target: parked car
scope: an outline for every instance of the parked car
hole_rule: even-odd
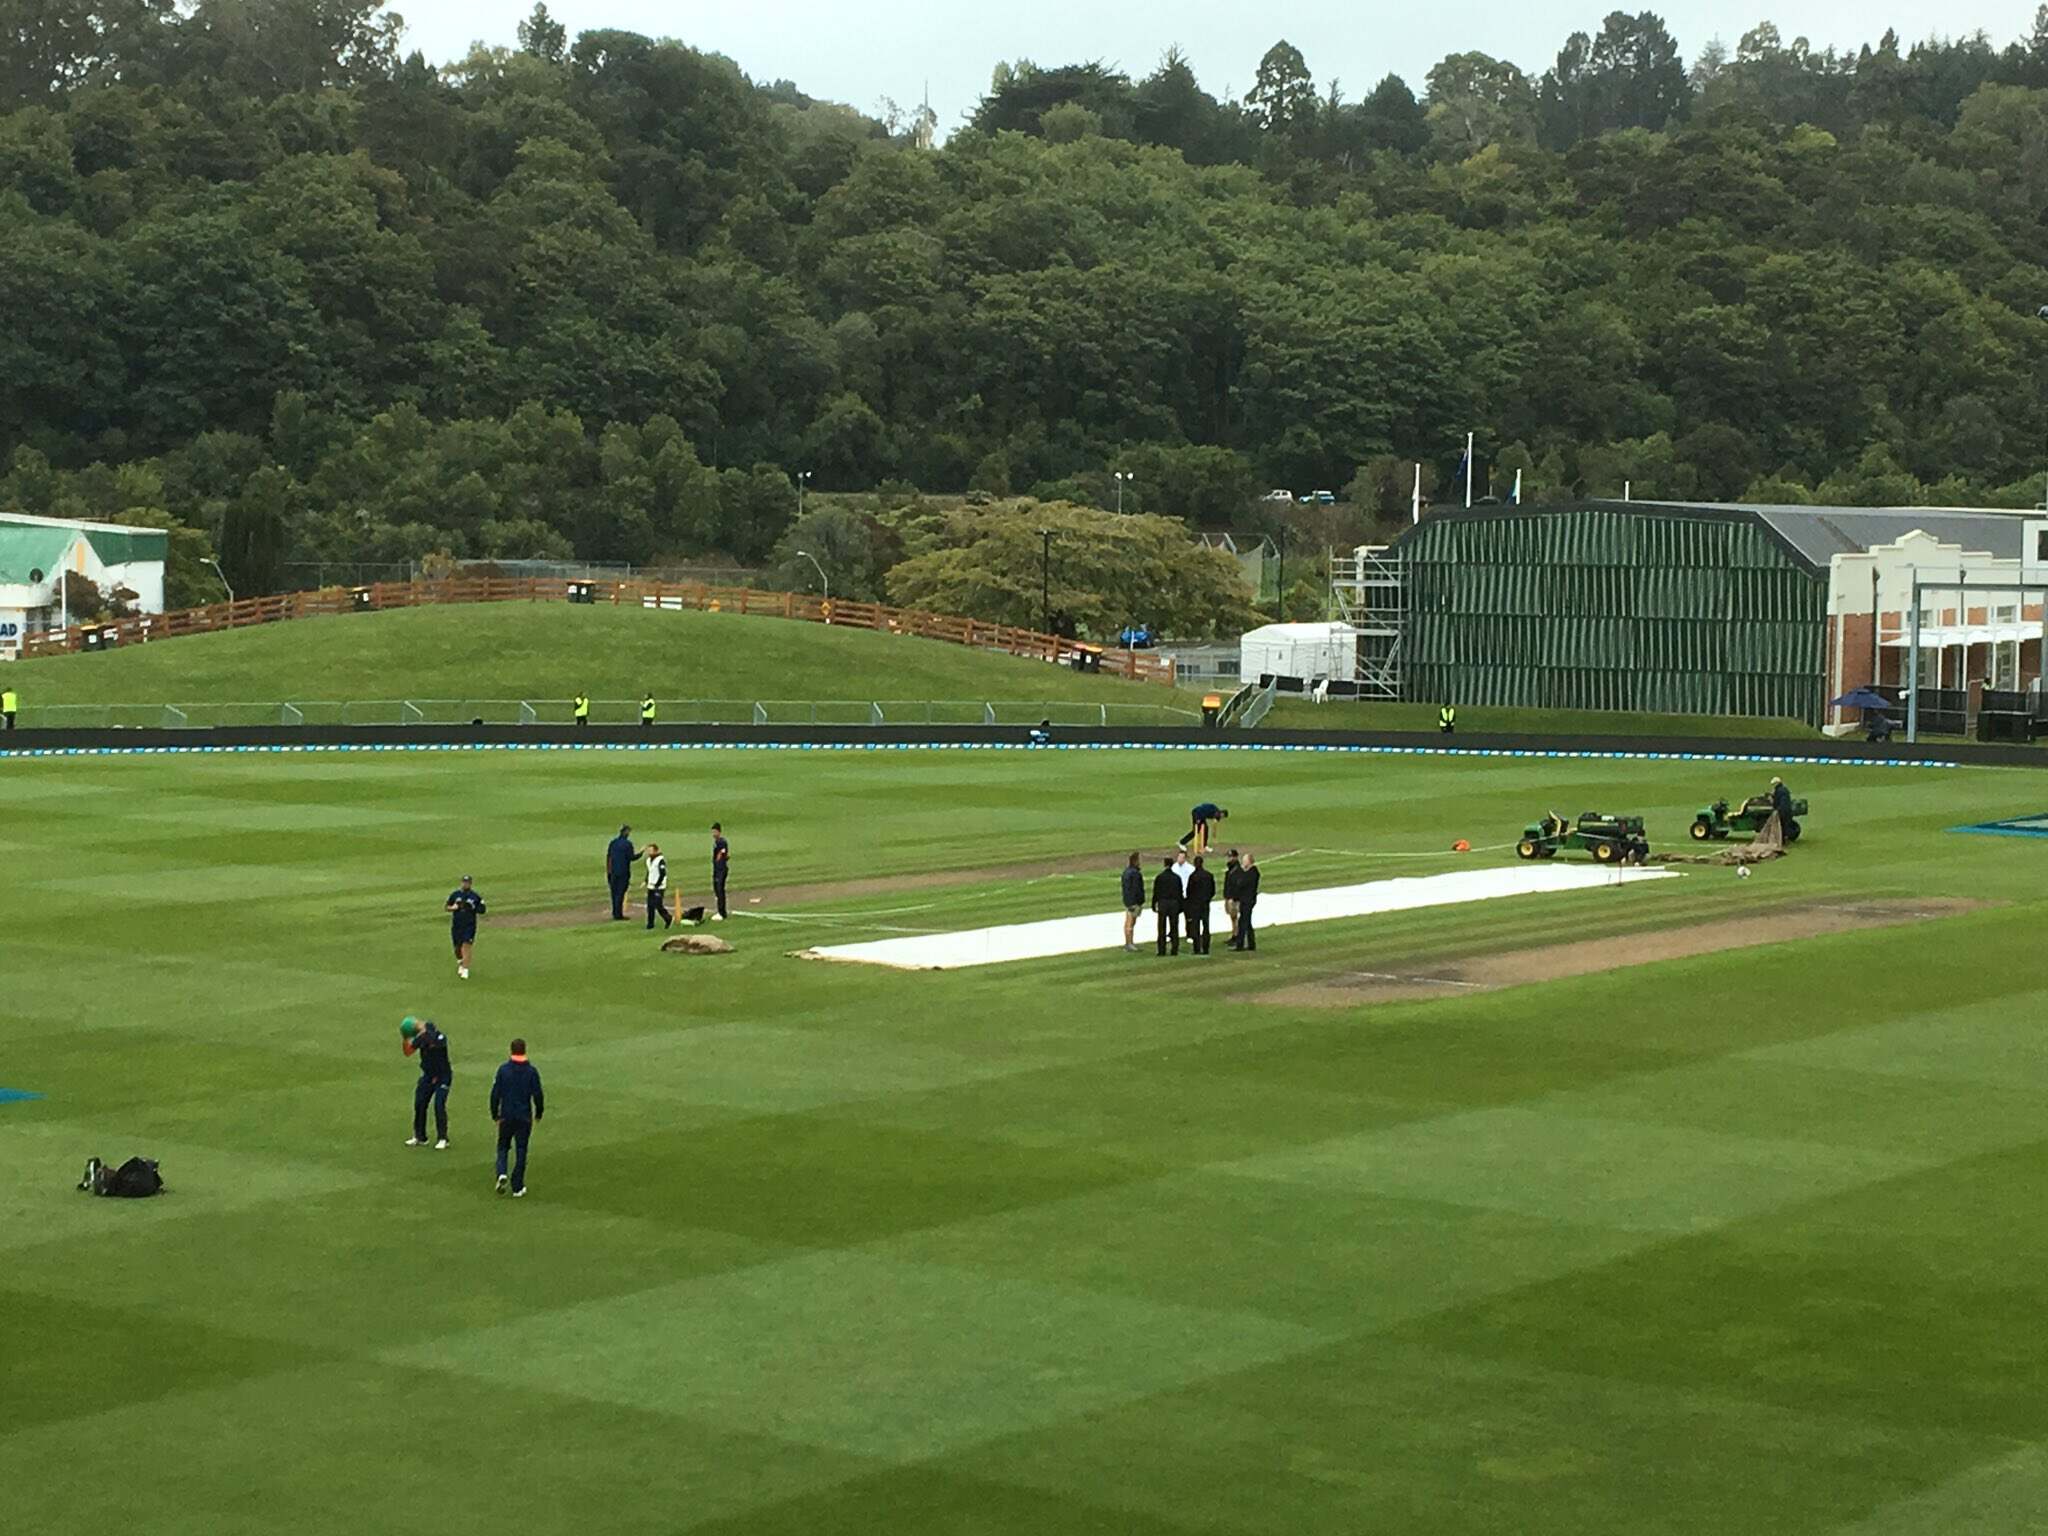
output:
[[[1147,626],[1134,624],[1121,630],[1118,637],[1120,644],[1129,649],[1151,648],[1157,644],[1157,637]]]
[[[1331,491],[1319,489],[1313,493],[1315,503],[1321,505],[1335,505],[1336,497]]]
[[[1283,488],[1274,488],[1259,499],[1264,502],[1292,502],[1294,498],[1291,492]]]

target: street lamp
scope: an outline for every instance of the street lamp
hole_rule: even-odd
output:
[[[227,579],[217,559],[209,557],[201,557],[202,562],[213,567],[227,593],[228,599],[231,604],[236,600],[233,588]]]
[[[1042,540],[1042,633],[1051,634],[1049,606],[1049,564],[1050,546],[1055,536],[1054,530],[1042,528],[1039,532]]]
[[[804,550],[795,550],[797,555],[810,561],[819,574],[823,590],[821,595],[825,601],[829,602],[829,577],[815,556]]]
[[[795,476],[797,495],[797,516],[800,522],[803,514],[803,502],[806,483],[814,476],[812,471],[800,471]]]
[[[1123,511],[1123,496],[1126,483],[1134,481],[1135,477],[1132,473],[1119,470],[1115,472],[1114,477],[1117,483],[1117,503],[1116,510],[1120,515]]]

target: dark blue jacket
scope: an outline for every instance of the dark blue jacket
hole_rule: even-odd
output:
[[[421,1029],[415,1040],[407,1048],[419,1056],[421,1075],[438,1086],[446,1086],[453,1081],[447,1037],[430,1020]]]
[[[1217,819],[1221,808],[1207,801],[1192,808],[1190,821],[1195,822],[1209,821]]]
[[[726,878],[729,866],[729,844],[722,835],[715,838],[712,853],[713,877],[715,881]]]
[[[540,1074],[528,1060],[510,1059],[499,1066],[490,1094],[490,1110],[493,1119],[526,1120],[538,1121],[544,1113],[544,1099]]]
[[[638,854],[628,837],[621,835],[614,838],[608,846],[607,865],[609,882],[616,885],[625,885],[630,883],[631,866]]]
[[[466,891],[459,889],[452,892],[444,905],[451,908],[451,925],[455,931],[475,932],[477,917],[487,911],[482,895],[473,889]]]
[[[1123,905],[1127,908],[1145,906],[1145,882],[1142,872],[1136,867],[1127,865],[1122,874],[1121,887]]]

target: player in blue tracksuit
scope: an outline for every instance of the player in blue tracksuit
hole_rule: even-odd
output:
[[[481,895],[473,889],[472,877],[464,874],[459,888],[450,894],[444,908],[451,916],[451,939],[461,979],[468,979],[470,962],[477,931],[477,918],[488,910]]]
[[[625,825],[607,847],[607,878],[612,908],[612,920],[625,920],[624,901],[630,885],[633,863],[642,856],[633,846],[630,836],[631,826]]]
[[[414,1037],[401,1039],[403,1053],[409,1056],[417,1053],[420,1058],[420,1073],[415,1095],[413,1135],[406,1146],[427,1145],[426,1118],[429,1102],[434,1106],[437,1137],[434,1145],[444,1151],[448,1146],[447,1104],[452,1078],[447,1036],[430,1020],[423,1022]]]
[[[534,1126],[544,1115],[544,1098],[540,1074],[527,1058],[525,1040],[516,1038],[510,1044],[510,1059],[500,1065],[490,1092],[490,1113],[497,1124],[496,1189],[502,1193],[508,1189],[507,1152],[516,1146],[516,1159],[509,1174],[509,1190],[516,1197],[524,1195],[529,1139]]]

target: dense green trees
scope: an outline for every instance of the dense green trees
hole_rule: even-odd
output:
[[[1236,633],[1256,622],[1237,560],[1222,551],[1190,546],[1180,522],[1146,514],[1119,515],[1069,503],[1025,501],[964,510],[948,519],[952,526],[933,539],[937,547],[896,564],[887,575],[889,598],[899,605],[1038,628],[1049,615],[1065,616],[1083,633],[1107,637],[1135,621],[1181,638]]]
[[[790,562],[795,470],[838,492],[895,482],[1114,505],[1119,468],[1130,510],[1259,530],[1262,490],[1360,487],[1375,516],[1402,516],[1416,461],[1447,488],[1468,429],[1502,492],[1519,466],[1531,498],[1575,493],[2031,501],[2048,458],[2048,275],[2038,251],[2048,204],[2048,9],[2027,36],[1819,50],[1766,24],[1686,59],[1656,14],[1617,12],[1571,37],[1540,75],[1473,50],[1450,51],[1416,91],[1392,75],[1355,100],[1285,41],[1266,52],[1243,101],[1218,100],[1171,49],[1142,77],[1096,62],[1001,65],[971,121],[933,150],[914,119],[871,120],[682,45],[604,29],[571,36],[538,5],[511,48],[482,47],[447,69],[402,54],[398,25],[374,0],[0,1],[0,504],[163,520],[255,591],[296,560],[405,560],[427,554]],[[841,529],[850,594],[883,595],[893,564],[940,554]]]

